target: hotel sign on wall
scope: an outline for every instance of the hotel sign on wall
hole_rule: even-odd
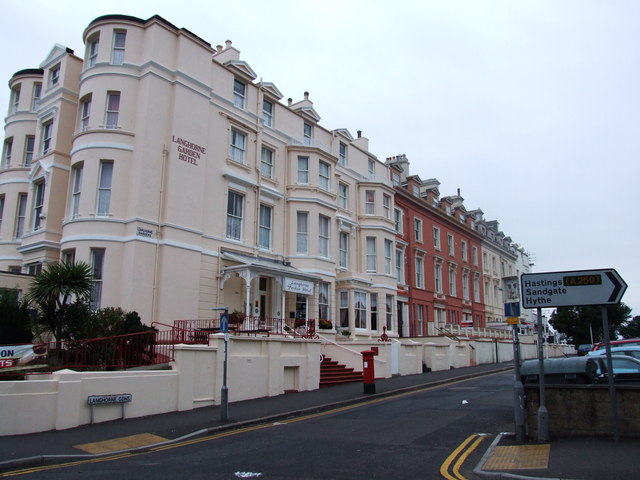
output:
[[[172,135],[172,143],[175,144],[179,160],[192,165],[198,166],[198,163],[206,153],[206,148],[178,136]]]
[[[307,295],[312,295],[314,286],[313,282],[306,281],[302,280],[285,277],[284,282],[283,289],[288,292],[292,292]]]

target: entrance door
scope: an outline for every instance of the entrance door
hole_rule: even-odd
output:
[[[399,337],[403,337],[403,325],[404,321],[403,316],[403,302],[398,301],[397,304],[397,315],[398,333]]]
[[[296,296],[296,319],[300,319],[307,320],[307,296],[298,294]]]
[[[269,314],[270,310],[269,306],[268,297],[269,279],[265,277],[259,277],[258,300],[259,298],[258,312],[257,312],[261,320],[264,320]]]
[[[259,314],[261,318],[265,318],[267,316],[266,311],[266,305],[267,301],[266,298],[267,298],[265,294],[261,294],[260,297]]]

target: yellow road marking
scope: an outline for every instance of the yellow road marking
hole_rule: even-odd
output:
[[[478,446],[485,438],[482,436],[478,436],[468,449],[461,455],[454,465],[453,472],[459,480],[466,480],[466,478],[461,474],[459,470],[462,465],[468,457]]]
[[[449,474],[448,470],[450,465],[453,461],[463,449],[477,437],[477,434],[471,435],[450,454],[442,465],[441,464],[440,472],[443,477],[449,480],[460,480],[460,479]]]
[[[63,468],[85,464],[105,462],[124,458],[131,455],[130,453],[122,453],[116,455],[105,457],[101,457],[92,459],[82,460],[53,465],[36,467],[28,468],[4,473],[0,473],[0,478],[11,477],[55,469]]]

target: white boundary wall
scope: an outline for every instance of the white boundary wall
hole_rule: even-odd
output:
[[[91,407],[86,403],[89,395],[132,394],[132,401],[124,406],[125,417],[130,418],[186,410],[219,403],[223,376],[224,343],[221,334],[210,337],[210,346],[196,345],[176,345],[176,361],[172,370],[138,370],[107,372],[78,372],[63,370],[44,376],[33,376],[33,380],[0,382],[0,435],[10,435],[71,428],[91,422]],[[282,394],[287,390],[313,390],[319,388],[320,341],[276,338],[231,337],[228,348],[228,388],[230,402]],[[94,422],[102,422],[122,418],[122,404],[94,406]]]
[[[185,410],[219,404],[223,376],[224,343],[222,335],[211,335],[209,345],[177,345],[175,354],[176,360],[171,370],[138,370],[107,372],[78,372],[63,370],[44,376],[34,376],[32,381],[0,381],[0,435],[12,435],[71,428],[91,423],[91,408],[87,403],[87,397],[93,395],[132,394],[132,401],[124,406],[125,417],[130,418]],[[231,337],[228,344],[227,380],[230,402],[280,395],[289,390],[305,391],[319,388],[320,363],[321,353],[357,370],[362,371],[362,351],[377,347],[379,354],[375,358],[375,378],[388,378],[395,374],[406,375],[422,373],[424,365],[434,371],[497,362],[503,362],[513,360],[512,342],[485,340],[462,340],[458,342],[443,337],[425,337],[423,342],[408,340],[388,342],[373,342],[323,343],[319,340],[253,337]],[[94,422],[102,422],[122,418],[122,404],[94,406]],[[547,356],[560,356],[575,352],[572,345],[546,345]],[[522,359],[537,357],[536,344],[521,342]]]

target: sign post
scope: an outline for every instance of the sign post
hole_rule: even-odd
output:
[[[227,375],[228,344],[229,337],[228,328],[228,307],[211,308],[215,311],[219,310],[223,311],[220,316],[220,332],[224,334],[224,350],[223,373],[223,383],[221,389],[220,418],[222,422],[228,422],[228,398]]]
[[[537,422],[538,432],[538,441],[541,443],[545,443],[549,441],[548,411],[546,407],[545,390],[544,356],[543,334],[542,313],[542,308],[538,307],[537,310],[537,340],[538,346],[539,376],[539,405]]]
[[[538,436],[540,442],[548,440],[548,414],[546,409],[544,391],[544,365],[542,339],[542,308],[547,307],[578,306],[601,306],[603,326],[607,355],[607,363],[609,387],[611,400],[612,418],[615,440],[619,441],[619,426],[617,410],[617,404],[610,349],[609,329],[606,306],[618,304],[626,290],[627,285],[614,268],[613,269],[587,270],[525,274],[521,275],[522,303],[524,308],[537,308],[538,318],[538,344],[539,366],[540,406],[538,412]]]
[[[514,365],[514,413],[516,440],[524,443],[526,431],[526,417],[524,387],[521,380],[520,371],[520,349],[519,342],[518,327],[520,312],[520,303],[519,280],[517,276],[503,278],[503,285],[505,313],[508,319],[508,323],[512,325],[513,339]]]

